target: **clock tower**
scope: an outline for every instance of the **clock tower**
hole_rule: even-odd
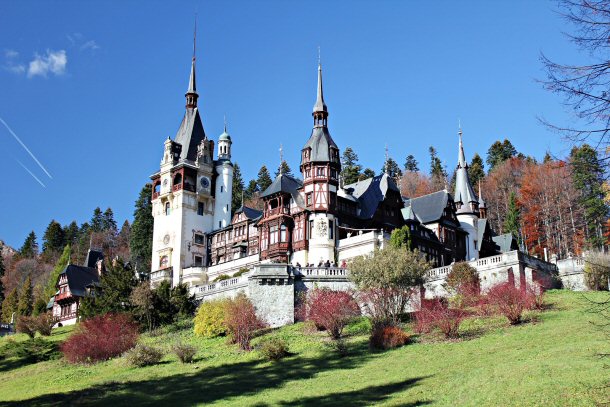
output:
[[[164,143],[164,152],[160,167],[160,171],[151,176],[153,186],[152,199],[152,212],[154,220],[151,277],[152,283],[169,278],[173,287],[183,281],[184,269],[191,269],[188,273],[190,282],[195,282],[191,276],[199,274],[201,280],[205,279],[204,267],[208,264],[207,253],[207,234],[218,227],[214,222],[219,208],[214,186],[232,184],[232,166],[226,156],[214,161],[214,142],[206,137],[198,107],[198,94],[196,88],[195,52],[193,52],[189,84],[186,94],[186,111],[174,140],[168,137]],[[231,189],[225,192],[223,187],[222,204],[227,198],[231,202]],[[231,170],[219,177],[219,161],[223,170],[228,166]],[[226,148],[226,141],[223,145],[223,152]]]

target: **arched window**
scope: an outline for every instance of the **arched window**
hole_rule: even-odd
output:
[[[159,263],[160,269],[164,269],[168,267],[169,267],[169,260],[168,256],[162,256],[160,259],[160,265]]]
[[[160,192],[160,190],[161,186],[159,182],[157,182],[156,184],[155,182],[154,189],[154,193],[159,194]]]
[[[165,215],[170,215],[170,203],[168,202],[166,202],[165,207]]]

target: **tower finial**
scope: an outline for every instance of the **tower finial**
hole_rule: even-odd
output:
[[[193,52],[191,68],[190,76],[189,81],[189,86],[186,95],[186,107],[191,109],[197,107],[197,103],[198,95],[196,89],[196,76],[195,72],[196,56],[196,26],[197,20],[195,15],[194,33],[193,40]]]
[[[385,147],[385,155],[384,172],[386,174],[388,174],[388,168],[389,154],[388,145],[386,142]]]
[[[224,115],[224,132],[227,133],[227,123],[226,112]]]
[[[279,175],[283,175],[283,147],[281,143],[280,145],[279,152],[280,156],[280,160]]]
[[[328,112],[327,107],[324,101],[323,91],[322,76],[322,71],[320,57],[320,50],[318,46],[318,76],[317,93],[317,97],[316,102],[313,109],[314,125],[316,127],[325,127],[327,123]]]
[[[193,44],[193,60],[195,60],[196,56],[196,40],[197,22],[197,13],[195,13],[194,31]]]
[[[320,46],[318,46],[318,66],[321,67],[321,57]]]

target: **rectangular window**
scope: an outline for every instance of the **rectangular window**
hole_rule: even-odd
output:
[[[198,202],[197,214],[200,216],[203,216],[204,212],[204,203],[202,202]]]
[[[311,239],[313,235],[314,221],[310,219],[309,224],[308,239]]]
[[[221,185],[220,190],[221,193],[224,192],[224,186],[222,186]]]
[[[278,226],[271,226],[269,230],[269,242],[270,244],[274,244],[277,243],[278,239]]]
[[[203,245],[204,243],[204,236],[205,235],[196,233],[194,236],[194,243],[198,245]]]
[[[222,226],[222,221],[219,221],[218,223],[218,227],[221,228]]]
[[[334,239],[334,222],[333,220],[329,220],[329,239]]]
[[[307,206],[311,206],[312,204],[312,193],[310,192],[309,191],[306,195],[306,204]]]
[[[201,256],[194,256],[194,265],[195,267],[199,267],[203,266],[203,257]]]
[[[325,174],[325,168],[323,167],[316,167],[316,176],[324,176]]]

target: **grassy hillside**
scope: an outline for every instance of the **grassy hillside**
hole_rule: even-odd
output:
[[[207,340],[194,337],[188,324],[166,328],[163,332],[143,336],[142,341],[169,349],[177,341],[195,344],[199,350],[196,363],[185,365],[179,363],[174,355],[168,354],[159,365],[142,368],[128,367],[122,358],[90,366],[75,366],[56,360],[23,365],[13,358],[0,360],[0,405],[64,405],[68,404],[105,405],[208,405],[345,405],[356,406],[376,404],[410,406],[420,405],[587,406],[603,401],[609,376],[607,366],[595,355],[609,348],[603,335],[591,325],[582,294],[564,291],[552,291],[547,295],[548,311],[528,313],[529,322],[512,327],[499,317],[469,319],[463,326],[462,339],[448,342],[433,337],[415,338],[414,343],[395,350],[371,353],[367,347],[367,321],[361,320],[348,328],[350,355],[341,359],[332,351],[324,334],[308,332],[301,323],[269,333],[287,339],[293,355],[276,363],[263,361],[259,352],[241,353],[223,338]],[[63,328],[50,337],[55,341],[65,339],[70,328]],[[586,295],[601,298],[600,292]],[[0,347],[7,343],[5,338],[0,340]],[[25,340],[19,334],[15,340]]]

